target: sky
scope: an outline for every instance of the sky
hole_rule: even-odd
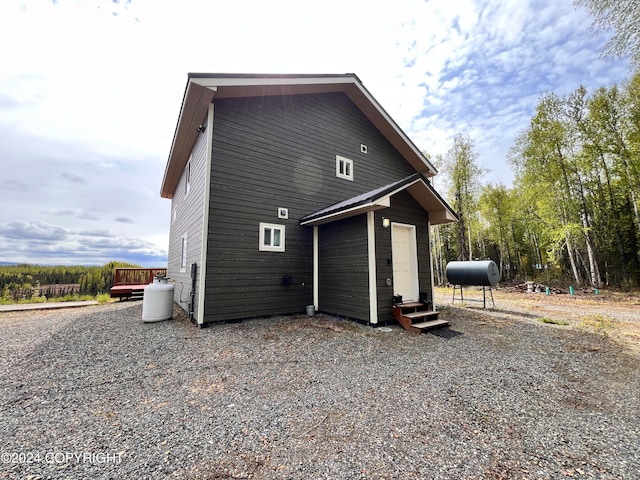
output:
[[[540,96],[546,93],[568,94],[583,84],[589,91],[623,82],[632,76],[628,59],[603,59],[599,53],[609,37],[592,35],[590,17],[570,0],[398,0],[382,3],[360,0],[129,0],[2,0],[0,8],[0,262],[100,265],[115,259],[147,266],[166,266],[171,201],[160,197],[160,188],[189,72],[241,73],[356,73],[370,92],[420,149],[432,155],[445,154],[457,132],[473,138],[479,166],[489,171],[480,181],[512,185],[513,173],[505,157],[518,134],[527,128]]]

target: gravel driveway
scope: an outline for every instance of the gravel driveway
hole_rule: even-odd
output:
[[[640,471],[640,357],[633,351],[624,349],[605,336],[446,308],[443,314],[452,323],[450,328],[417,336],[393,326],[391,333],[322,315],[260,319],[197,330],[182,318],[160,323],[142,324],[141,303],[127,302],[107,306],[65,311],[0,313],[0,479],[80,478],[107,479],[177,478],[388,479],[422,478],[427,479],[539,479],[576,478],[637,479]]]

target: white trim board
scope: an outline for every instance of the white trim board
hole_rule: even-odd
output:
[[[403,300],[408,301],[418,301],[420,288],[419,281],[418,259],[417,246],[417,230],[415,225],[391,222],[392,263],[394,291],[394,295],[403,295]],[[405,253],[409,256],[408,261],[408,265],[409,271],[406,276],[402,276],[403,281],[409,280],[408,291],[398,290],[397,289],[401,282],[396,273],[397,264],[396,261],[400,252]],[[401,230],[408,233],[408,250],[401,250],[396,253],[397,246],[396,244]]]
[[[313,297],[315,309],[317,312],[319,309],[319,228],[317,225],[313,227]]]
[[[199,277],[198,275],[197,306],[197,323],[201,326],[204,322],[206,265],[207,253],[209,217],[210,191],[212,156],[213,129],[214,121],[214,105],[211,103],[208,108],[206,150],[205,182],[203,208],[203,216],[201,242],[201,253],[200,264],[198,269]]]
[[[368,252],[368,265],[369,287],[369,308],[370,312],[369,317],[370,324],[378,324],[378,312],[377,291],[376,278],[377,280],[376,261],[375,236],[375,218],[373,210],[372,211],[367,212],[367,230]]]

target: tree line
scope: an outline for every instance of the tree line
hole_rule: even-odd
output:
[[[516,175],[512,188],[499,184],[481,184],[480,179],[485,172],[478,166],[473,140],[468,135],[458,134],[447,153],[432,160],[442,170],[447,198],[459,217],[459,223],[439,226],[432,233],[432,252],[437,283],[444,284],[447,261],[492,258],[499,266],[503,281],[518,281],[533,279],[549,283],[562,282],[599,288],[604,285],[623,287],[638,287],[640,281],[640,69],[624,84],[604,87],[589,93],[582,85],[564,97],[550,92],[541,97],[528,128],[519,135],[509,153],[508,159]]]
[[[34,294],[47,297],[62,296],[72,294],[95,295],[108,292],[113,284],[115,268],[138,267],[138,265],[122,262],[113,261],[101,266],[45,266],[25,264],[6,266],[0,266],[0,298],[16,301],[24,296],[30,298]],[[56,284],[64,287],[54,288]]]

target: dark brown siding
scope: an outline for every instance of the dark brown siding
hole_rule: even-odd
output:
[[[334,314],[362,320],[369,321],[368,255],[366,214],[324,225],[319,227],[319,310],[326,313]]]
[[[215,99],[206,293],[205,322],[304,311],[304,306],[313,303],[312,228],[298,226],[301,217],[319,209],[410,175],[415,171],[378,132],[344,94],[328,94],[229,99]],[[284,253],[258,251],[259,222],[286,225],[286,249]],[[354,181],[337,178],[335,174],[335,158],[336,154],[354,161]],[[289,208],[289,220],[277,219],[277,207]],[[293,286],[281,286],[283,275],[293,276]],[[368,154],[361,153],[360,144],[368,145]]]
[[[389,321],[393,319],[391,311],[392,306],[393,286],[386,286],[386,278],[393,278],[392,248],[391,239],[391,229],[382,227],[382,217],[388,218],[393,222],[416,225],[419,287],[420,292],[431,292],[431,280],[429,244],[428,215],[420,205],[405,191],[397,194],[391,198],[391,207],[386,209],[375,212],[376,248],[377,278],[378,306],[378,318],[379,322]]]

